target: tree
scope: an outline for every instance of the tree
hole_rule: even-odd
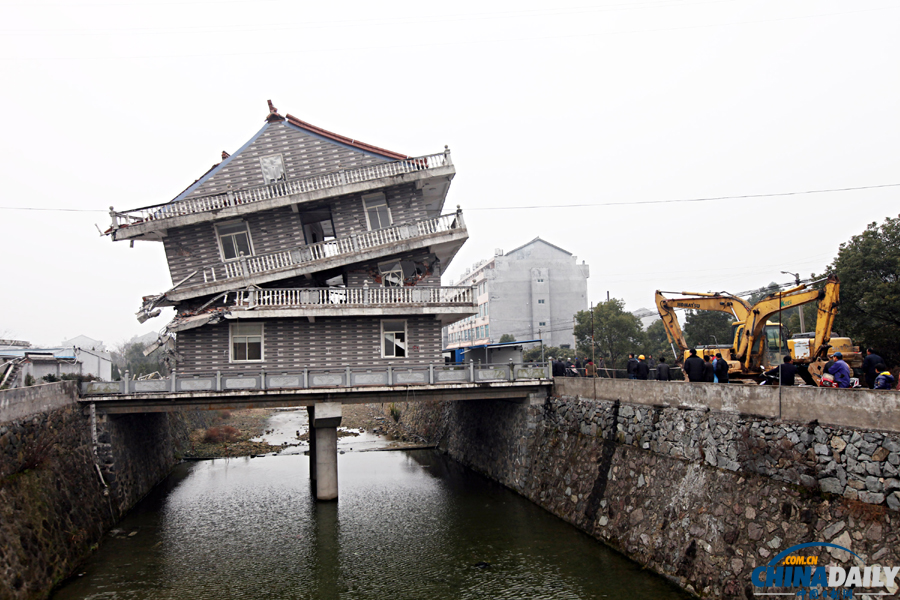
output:
[[[515,336],[511,334],[505,333],[500,338],[499,344],[500,343],[509,343],[514,342],[516,341]]]
[[[643,352],[646,354],[652,354],[657,361],[664,356],[669,364],[673,364],[672,347],[668,339],[662,319],[658,319],[649,325],[646,331],[646,344]],[[677,355],[673,357],[677,362],[681,362],[682,357]]]
[[[715,311],[697,311],[687,310],[683,329],[685,340],[689,347],[693,347],[709,345],[729,345],[732,341],[731,325],[734,321],[734,317],[726,313]]]
[[[570,360],[574,361],[575,357],[575,350],[568,348],[562,348],[550,346],[543,346],[543,356],[544,360],[549,360],[550,356],[556,359]],[[527,362],[539,362],[542,358],[542,349],[540,345],[535,345],[523,353],[523,360]]]
[[[164,359],[164,354],[161,348],[157,349],[148,356],[144,356],[143,352],[147,345],[138,343],[123,343],[112,352],[112,359],[115,367],[119,373],[129,372],[130,377],[140,376],[158,372],[162,375],[166,375],[167,371]]]
[[[636,316],[624,310],[624,300],[613,299],[597,304],[593,309],[593,349],[595,358],[604,357],[608,368],[622,368],[627,361],[627,353],[636,352],[646,343],[646,337],[642,329],[640,321]],[[592,357],[591,338],[591,311],[581,311],[576,314],[574,331],[578,354],[588,358]]]
[[[871,223],[864,232],[841,244],[837,255],[827,270],[828,274],[837,275],[840,280],[840,305],[834,328],[852,338],[854,342],[862,347],[873,347],[892,367],[900,361],[900,218],[887,218],[880,227],[876,222]]]

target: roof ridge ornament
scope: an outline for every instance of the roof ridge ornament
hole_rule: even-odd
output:
[[[266,122],[274,122],[283,121],[284,117],[279,114],[276,107],[275,108],[271,100],[267,100],[269,110],[269,114],[266,118]]]

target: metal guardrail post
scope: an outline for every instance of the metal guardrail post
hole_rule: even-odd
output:
[[[303,372],[303,388],[308,388],[309,386],[309,369],[305,368]]]
[[[347,387],[351,387],[351,370],[349,366],[347,366],[346,369],[346,377],[345,386]]]
[[[474,383],[475,381],[474,360],[470,358],[469,363],[469,381]]]
[[[393,373],[392,364],[388,362],[387,373],[388,385],[393,385]]]
[[[433,364],[429,364],[429,384],[434,384],[434,364],[432,363]]]
[[[222,384],[221,371],[216,370],[216,391],[221,391],[222,389]]]
[[[171,390],[169,390],[173,393],[177,391],[177,373],[176,369],[173,369],[171,373]]]
[[[125,370],[124,375],[122,381],[122,389],[121,394],[128,394],[129,390],[129,386],[128,381],[129,383],[130,374],[128,370]]]
[[[514,382],[515,380],[515,376],[514,363],[513,359],[509,358],[509,381]]]
[[[266,373],[263,369],[260,376],[261,378],[260,384],[260,388],[263,390],[267,390]]]

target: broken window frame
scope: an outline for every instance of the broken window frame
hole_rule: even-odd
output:
[[[280,153],[263,156],[259,158],[261,173],[265,185],[267,185],[286,180],[286,172],[283,155]],[[273,171],[273,166],[275,178],[267,176],[267,172]],[[280,169],[280,177],[277,176]],[[271,163],[271,168],[268,164],[266,163]]]
[[[407,320],[390,319],[380,321],[381,355],[382,358],[409,358],[408,346]],[[397,352],[398,347],[402,350],[402,354],[398,355]],[[391,350],[390,355],[387,350]],[[398,339],[397,335],[402,336]]]
[[[253,256],[254,254],[252,238],[249,230],[249,226],[246,221],[242,220],[235,220],[227,221],[215,224],[215,229],[217,241],[223,262],[229,262],[240,259],[242,250],[240,250],[237,244],[232,238],[243,233],[246,237],[246,244],[248,252],[243,255],[248,256]],[[244,232],[222,233],[220,228],[230,227],[243,224]],[[236,255],[229,258],[226,254],[226,247],[224,242],[224,238],[228,238]]]
[[[380,193],[369,194],[362,196],[363,207],[366,219],[366,224],[369,231],[386,228],[393,225],[392,214],[384,193]],[[371,209],[375,209],[374,215],[378,220],[377,227],[374,227],[370,215]],[[381,221],[385,215],[388,223],[384,224]],[[384,208],[384,213],[378,210],[382,205]]]
[[[265,345],[264,340],[265,336],[264,323],[256,322],[245,322],[239,321],[229,325],[229,363],[255,363],[264,362],[265,359],[264,350]],[[258,344],[258,352],[258,358],[250,358],[251,354],[251,344]],[[244,346],[243,351],[243,358],[241,358],[240,353],[236,348],[236,344],[241,344]],[[257,354],[253,351],[253,355]]]

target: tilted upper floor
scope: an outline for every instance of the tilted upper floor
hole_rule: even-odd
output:
[[[412,158],[335,134],[288,116],[284,119],[271,105],[265,126],[235,154],[228,156],[169,203],[125,212],[111,211],[114,225],[106,232],[116,240],[155,240],[163,242],[174,288],[162,294],[147,297],[153,306],[171,305],[255,286],[277,286],[301,276],[314,286],[361,263],[389,262],[406,253],[435,256],[438,270],[446,267],[468,236],[460,209],[443,211],[449,184],[455,173],[448,150],[432,156]]]

